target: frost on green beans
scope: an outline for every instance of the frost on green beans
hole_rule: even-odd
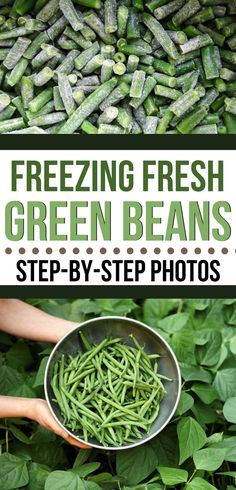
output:
[[[49,134],[236,134],[236,10],[230,0],[54,0],[33,2],[28,0],[0,0],[0,133]],[[211,114],[218,115],[212,123]]]

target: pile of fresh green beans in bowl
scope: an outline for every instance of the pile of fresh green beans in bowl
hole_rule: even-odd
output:
[[[0,133],[25,134],[236,134],[236,0],[104,0],[8,0],[0,0]]]
[[[85,322],[64,336],[54,348],[48,361],[45,374],[45,394],[50,409],[53,415],[69,434],[94,447],[105,449],[123,449],[144,443],[159,433],[172,417],[177,406],[180,394],[181,380],[179,368],[174,354],[164,339],[155,331],[146,325],[132,319],[114,316],[94,319]]]

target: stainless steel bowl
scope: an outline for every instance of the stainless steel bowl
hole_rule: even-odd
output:
[[[149,433],[143,435],[143,439],[138,439],[132,443],[119,447],[103,447],[95,438],[89,440],[89,444],[94,447],[101,449],[118,450],[137,446],[146,442],[157,435],[167,424],[172,417],[177,407],[180,395],[181,387],[181,378],[180,371],[177,360],[171,348],[161,335],[148,326],[138,321],[128,318],[114,316],[102,317],[86,321],[65,335],[55,346],[50,356],[46,367],[44,384],[46,399],[52,413],[60,425],[71,435],[81,442],[85,442],[76,434],[63,425],[61,415],[57,405],[53,400],[54,397],[50,383],[52,376],[54,365],[62,353],[75,356],[78,352],[84,350],[82,345],[80,336],[78,332],[83,330],[89,342],[100,343],[104,338],[111,337],[125,338],[127,344],[134,345],[128,335],[133,334],[148,354],[156,353],[160,355],[160,359],[158,359],[159,373],[171,378],[172,382],[164,381],[166,393],[160,405],[160,412]]]

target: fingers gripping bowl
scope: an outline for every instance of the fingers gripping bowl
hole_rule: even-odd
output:
[[[181,385],[181,379],[179,367],[175,356],[169,345],[157,332],[141,322],[128,318],[111,316],[93,319],[83,323],[65,335],[54,348],[49,358],[45,373],[45,394],[51,412],[62,427],[71,435],[81,442],[85,442],[84,432],[78,429],[75,420],[76,416],[85,422],[85,432],[89,434],[87,441],[91,446],[102,449],[125,449],[142,444],[158,434],[166,425],[174,414],[179,400]],[[100,382],[101,393],[98,380],[93,379],[93,384],[86,393],[85,379],[89,370],[84,358],[91,358],[92,354],[87,350],[95,345],[99,350],[100,354],[99,360],[103,359],[102,348],[106,349],[104,364],[103,368],[106,375],[106,381]],[[76,365],[76,360],[81,356],[82,362],[78,377],[75,370],[70,374],[68,366],[73,361]],[[144,425],[144,416],[148,416],[152,407],[150,403],[154,403],[154,408],[148,425]],[[107,439],[103,440],[97,435],[103,433],[103,427],[108,431]],[[79,395],[85,390],[85,403],[81,407]],[[115,390],[120,392],[119,398],[121,405],[117,406]],[[120,350],[120,356],[111,361],[112,355]],[[121,429],[118,422],[126,418],[125,426]],[[133,377],[127,365],[130,359],[131,365],[130,369],[134,369]],[[133,418],[130,410],[135,411],[137,419]],[[127,374],[123,380],[119,375],[121,372]],[[94,434],[91,438],[91,427],[94,428]],[[62,394],[62,406],[58,401]],[[98,419],[103,417],[104,412],[107,420]],[[68,417],[61,411],[65,408]],[[127,405],[127,397],[131,398]],[[94,403],[93,394],[97,402]],[[57,388],[61,390],[58,395]],[[131,430],[132,436],[128,437]]]

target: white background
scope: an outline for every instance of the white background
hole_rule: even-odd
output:
[[[146,260],[146,272],[140,276],[139,282],[130,282],[126,284],[135,285],[148,285],[163,284],[161,275],[156,279],[156,283],[150,282],[150,260],[159,260],[219,260],[221,264],[220,269],[221,278],[219,283],[201,282],[197,279],[192,283],[188,280],[179,284],[203,284],[235,285],[236,281],[236,241],[235,198],[236,192],[235,173],[235,152],[231,151],[193,150],[195,151],[171,150],[142,150],[136,151],[118,150],[68,150],[59,151],[51,150],[29,151],[9,150],[1,151],[1,176],[0,187],[1,193],[0,208],[0,264],[1,268],[0,285],[18,285],[16,265],[17,260],[43,259],[48,260],[59,259],[62,267],[67,267],[70,259],[87,261],[93,259],[93,267],[99,268],[102,260],[109,259]],[[25,239],[15,242],[6,239],[4,218],[6,202],[16,200],[24,204],[28,201],[42,201],[46,204],[50,201],[92,201],[112,201],[112,240],[104,243],[101,239],[97,242],[88,241],[64,242],[60,241],[50,242],[41,242],[37,239],[32,243]],[[158,232],[165,232],[165,225],[167,221],[170,201],[181,201],[184,209],[186,226],[188,230],[187,210],[189,201],[209,201],[213,202],[221,200],[228,201],[231,206],[231,212],[224,215],[231,224],[232,231],[230,239],[225,242],[218,242],[213,239],[204,242],[198,237],[196,242],[181,242],[176,238],[169,242],[146,241],[145,236],[140,240],[132,242],[123,242],[123,230],[122,201],[138,201],[144,205],[145,201],[164,201],[166,206],[158,211],[164,225],[159,225]],[[11,160],[39,160],[42,164],[44,160],[112,160],[116,159],[117,163],[123,160],[131,160],[134,165],[134,189],[128,193],[118,190],[114,192],[60,192],[25,192],[25,180],[20,183],[18,192],[11,192]],[[191,163],[195,160],[212,161],[224,160],[224,192],[218,192],[157,192],[157,179],[152,181],[149,192],[142,192],[142,160],[168,160],[174,163],[177,160],[187,160]],[[118,283],[115,278],[109,283],[102,281],[100,274],[90,273],[89,283],[85,282],[83,274],[78,282],[71,283],[77,285],[89,284],[110,285],[125,284],[122,273]],[[70,284],[67,275],[57,274],[52,285]],[[79,230],[83,233],[89,233],[89,212],[84,210],[83,215],[88,217],[88,224]],[[67,210],[61,209],[60,215],[65,217],[69,223],[69,206]],[[69,226],[62,225],[57,228],[62,233],[69,233]],[[29,276],[23,285],[35,284],[41,284],[38,279],[31,283]],[[78,169],[74,166],[74,177],[73,184],[77,182]],[[187,184],[195,180],[188,168],[189,180],[183,183]],[[113,251],[114,247],[119,247],[122,252],[118,255],[114,255]],[[32,247],[38,247],[40,252],[37,256],[32,253]],[[141,247],[146,247],[148,252],[145,256],[140,253]],[[73,247],[78,247],[80,251],[79,255],[73,255]],[[161,249],[160,255],[155,255],[153,251],[156,246]],[[53,253],[49,256],[45,251],[47,247],[52,247]],[[23,255],[19,254],[19,247],[24,247],[27,252]],[[61,247],[66,247],[66,254],[62,255],[58,252]],[[93,247],[93,254],[89,255],[85,252],[88,247]],[[173,256],[167,253],[169,246],[175,249]],[[182,255],[180,250],[185,246],[188,250],[188,254]],[[5,250],[9,246],[12,250],[12,255],[6,255]],[[107,251],[106,255],[101,255],[100,247],[105,247]],[[130,246],[135,250],[131,256],[126,252]],[[201,254],[196,256],[195,247],[201,247]],[[209,255],[208,250],[212,246],[215,250],[214,255]],[[228,254],[222,254],[222,247],[228,248]],[[88,173],[86,184],[90,185],[91,181]],[[165,285],[172,285],[177,283],[165,282]],[[217,223],[210,220],[210,227]],[[42,284],[50,285],[48,281]],[[204,170],[203,175],[208,175]]]

